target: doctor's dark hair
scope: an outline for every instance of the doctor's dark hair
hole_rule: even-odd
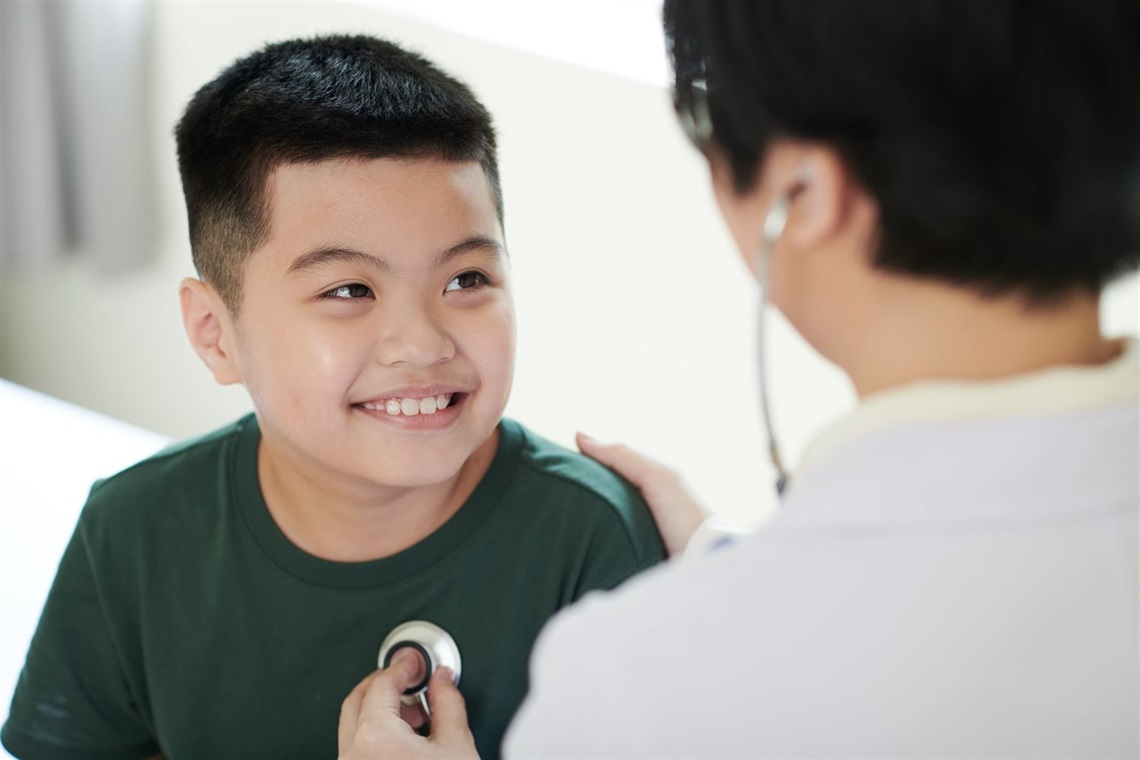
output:
[[[451,161],[478,161],[486,174],[500,223],[503,216],[494,127],[489,113],[467,87],[420,56],[371,36],[327,36],[274,43],[235,62],[195,94],[175,130],[180,172],[186,202],[193,259],[199,275],[217,290],[231,314],[240,309],[243,263],[269,233],[268,177],[279,165],[336,159],[435,158]]]
[[[1081,288],[1098,291],[1108,280],[1140,263],[1140,4],[1133,0],[807,0],[664,0],[664,26],[674,73],[673,97],[678,115],[701,151],[725,159],[739,193],[752,187],[767,146],[773,138],[790,137],[825,143],[836,149],[857,181],[877,200],[881,214],[876,265],[886,270],[968,286],[988,294],[1023,292],[1039,302]]]

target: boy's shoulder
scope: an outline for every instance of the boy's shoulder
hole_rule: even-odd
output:
[[[168,509],[180,503],[202,504],[202,494],[217,494],[219,483],[231,476],[236,448],[252,426],[256,430],[256,420],[252,414],[204,435],[176,443],[111,476],[96,481],[92,487],[84,513],[84,520],[135,519],[139,511],[161,506]]]
[[[525,426],[513,420],[503,420],[504,426],[512,425],[517,429],[521,442],[520,460],[535,476],[565,481],[568,486],[580,488],[607,502],[620,503],[628,501],[632,493],[634,500],[641,501],[635,489],[616,473],[583,454],[573,451],[534,432]]]
[[[570,450],[537,434],[514,420],[503,419],[503,430],[510,435],[517,435],[520,441],[519,470],[516,481],[516,489],[533,497],[530,504],[540,503],[544,510],[561,511],[580,519],[584,511],[593,513],[600,519],[617,518],[629,534],[656,535],[656,529],[644,501],[636,488],[613,471],[584,455]]]

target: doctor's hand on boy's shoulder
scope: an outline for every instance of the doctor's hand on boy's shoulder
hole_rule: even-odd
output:
[[[584,433],[579,433],[576,440],[579,448],[584,454],[615,471],[638,489],[650,510],[669,556],[673,557],[683,553],[689,541],[709,515],[689,491],[680,475],[673,469],[623,445],[603,443]]]
[[[401,710],[400,694],[418,681],[424,667],[423,660],[410,651],[394,655],[388,668],[369,675],[351,692],[342,705],[338,734],[339,758],[343,760],[387,760],[397,758],[479,758],[469,726],[464,699],[451,680],[450,673],[446,668],[440,668],[433,674],[428,689],[428,701],[432,714],[430,735],[425,737],[418,735]]]

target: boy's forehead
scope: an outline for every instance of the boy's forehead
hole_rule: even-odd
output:
[[[343,247],[351,249],[432,249],[435,254],[470,238],[487,238],[502,247],[502,233],[491,188],[482,166],[476,161],[448,161],[436,158],[380,158],[376,159],[340,158],[310,162],[281,164],[267,176],[266,189],[267,220],[270,228],[264,246],[290,249],[296,256],[321,247]]]
[[[468,196],[467,201],[485,201],[493,210],[494,202],[489,179],[478,161],[451,161],[435,157],[402,158],[398,157],[367,158],[353,157],[337,157],[313,161],[280,163],[269,172],[266,181],[267,200],[273,205],[359,199],[362,190],[371,201],[386,195],[393,201],[403,199],[409,202],[443,192],[459,193]]]

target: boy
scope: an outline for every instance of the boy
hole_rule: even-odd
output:
[[[502,415],[513,374],[514,328],[493,130],[489,115],[468,89],[418,56],[371,37],[331,37],[274,44],[237,62],[196,94],[176,130],[194,260],[202,279],[183,281],[180,296],[189,340],[218,382],[244,384],[257,412],[215,433],[159,454],[94,487],[46,604],[2,735],[5,746],[20,757],[316,758],[336,755],[336,718],[345,695],[372,668],[385,634],[406,620],[426,619],[448,631],[459,646],[473,733],[484,757],[497,755],[501,735],[526,690],[526,661],[543,621],[590,589],[611,587],[664,555],[651,519],[631,487],[599,466],[545,442]]]

